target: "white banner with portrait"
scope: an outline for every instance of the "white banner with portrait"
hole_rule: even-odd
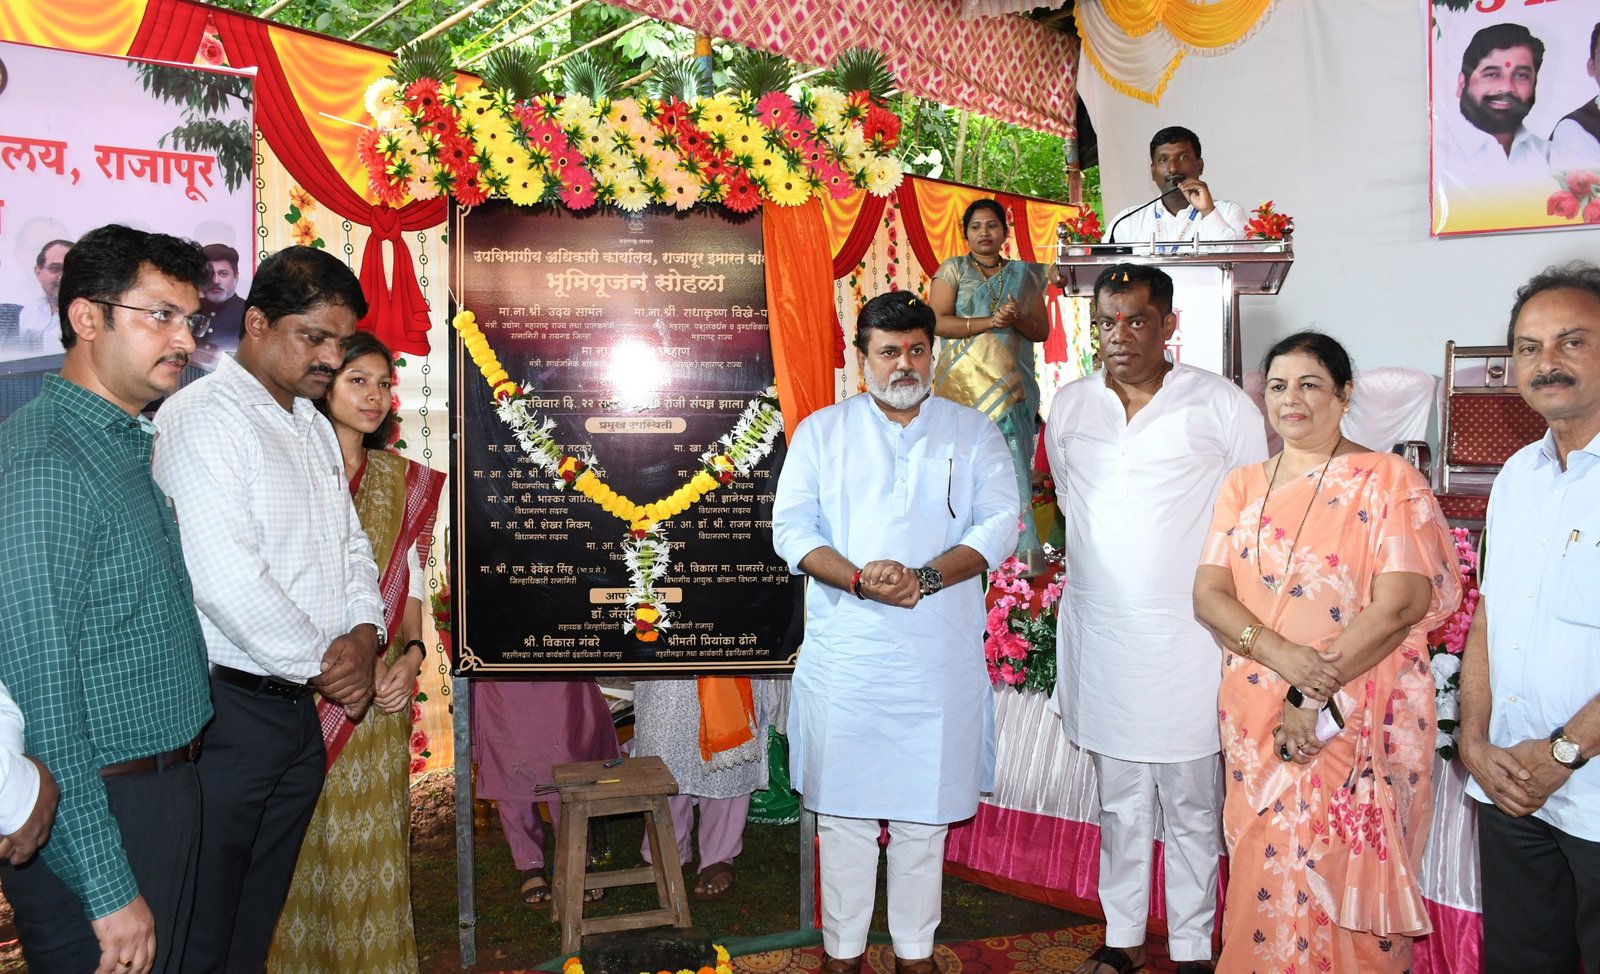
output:
[[[235,346],[253,248],[253,78],[240,72],[144,62],[0,42],[0,417],[7,416],[36,392],[43,373],[59,369],[63,355],[57,301],[62,261],[72,242],[88,230],[113,222],[188,238],[207,246],[213,272],[213,287],[202,295],[202,309],[218,313],[212,328],[198,335],[194,364],[203,369]]]
[[[1429,5],[1429,72],[1431,123],[1431,231],[1436,235],[1576,227],[1600,223],[1600,106],[1595,47],[1600,38],[1600,6],[1592,3],[1554,3],[1529,0],[1433,0]]]

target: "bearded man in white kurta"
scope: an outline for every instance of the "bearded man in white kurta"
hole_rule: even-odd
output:
[[[1019,502],[1010,457],[1000,431],[981,412],[929,395],[935,319],[932,308],[901,291],[867,301],[857,322],[856,355],[869,392],[817,412],[798,425],[779,479],[774,514],[775,551],[797,572],[809,575],[805,640],[793,678],[789,729],[793,778],[807,808],[818,814],[826,974],[858,974],[873,910],[880,819],[889,819],[888,876],[889,925],[899,974],[933,974],[933,936],[939,920],[946,826],[975,814],[980,792],[993,788],[993,709],[983,656],[984,605],[979,576],[1011,553],[1018,537]]]
[[[1058,635],[1057,701],[1067,737],[1092,756],[1099,777],[1101,848],[1099,894],[1107,922],[1106,944],[1078,969],[1078,974],[1120,973],[1143,965],[1154,839],[1163,838],[1169,951],[1181,974],[1209,970],[1216,900],[1222,797],[1217,701],[1222,659],[1214,640],[1193,616],[1192,587],[1218,488],[1229,469],[1266,459],[1262,415],[1244,392],[1218,375],[1167,360],[1163,349],[1176,327],[1171,278],[1154,267],[1122,264],[1105,269],[1096,282],[1093,323],[1098,331],[1104,368],[1059,390],[1047,424],[1047,449],[1066,526],[1064,603]],[[1154,827],[1157,806],[1165,826],[1160,837]]]

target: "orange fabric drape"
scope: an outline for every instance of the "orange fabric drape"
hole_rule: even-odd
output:
[[[786,435],[790,439],[799,423],[813,411],[833,403],[833,355],[838,324],[833,299],[833,268],[827,228],[820,201],[814,198],[803,205],[788,207],[764,202],[762,209],[769,325],[778,393]]]
[[[139,29],[145,14],[144,3],[16,3],[8,0],[0,5],[0,39],[65,50],[120,55],[126,52]]]
[[[366,89],[375,81],[386,76],[391,58],[387,53],[344,43],[332,42],[326,37],[273,26],[267,30],[286,86],[304,116],[307,127],[332,166],[355,193],[370,202],[375,202],[358,148],[358,136],[369,122],[364,101]],[[327,83],[337,77],[338,84]]]
[[[967,251],[962,225],[961,216],[965,208],[977,199],[994,198],[998,195],[992,190],[928,179],[908,179],[903,182],[899,191],[903,199],[908,192],[915,194],[917,210],[934,260],[934,267],[924,269],[930,274],[944,258]]]

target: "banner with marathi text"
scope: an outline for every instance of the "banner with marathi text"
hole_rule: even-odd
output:
[[[453,232],[456,293],[523,396],[497,403],[482,375],[483,351],[456,360],[460,434],[451,471],[456,537],[457,665],[464,672],[681,672],[788,670],[798,646],[800,584],[772,551],[772,506],[783,442],[775,421],[767,430],[768,455],[739,464],[741,432],[774,383],[761,216],[705,205],[683,213],[654,207],[633,215],[608,206],[578,212],[493,201],[462,215]]]

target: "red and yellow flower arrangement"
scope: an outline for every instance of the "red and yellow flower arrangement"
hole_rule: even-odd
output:
[[[504,92],[423,77],[403,87],[390,78],[373,83],[365,100],[374,125],[358,142],[373,194],[391,205],[448,194],[467,207],[500,197],[521,205],[558,202],[575,211],[606,203],[634,213],[653,203],[686,210],[698,202],[719,203],[746,213],[764,201],[797,206],[816,196],[844,197],[860,188],[885,197],[901,183],[902,167],[890,153],[898,142],[900,119],[864,91],[847,94],[825,86],[803,91],[797,98],[785,93],[719,95],[690,104],[679,100],[605,99],[595,103],[583,95],[544,95],[517,102]]]

